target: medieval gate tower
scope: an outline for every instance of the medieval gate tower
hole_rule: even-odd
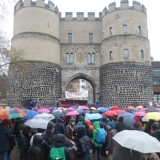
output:
[[[100,13],[97,19],[94,12],[88,12],[88,17],[84,17],[84,12],[77,12],[77,16],[73,17],[71,12],[66,12],[65,18],[62,18],[58,8],[50,0],[47,5],[43,0],[36,0],[36,2],[31,0],[21,0],[15,5],[14,28],[14,32],[12,40],[12,48],[22,51],[22,56],[25,61],[29,63],[25,66],[28,70],[24,71],[18,67],[10,67],[9,72],[8,94],[7,97],[8,105],[17,105],[21,106],[24,99],[32,98],[38,101],[39,105],[47,106],[54,105],[57,100],[65,96],[65,91],[68,85],[72,80],[80,78],[89,81],[93,88],[94,96],[94,100],[99,100],[101,105],[109,106],[113,105],[126,106],[135,103],[142,105],[147,105],[149,100],[153,98],[152,75],[150,61],[150,44],[148,39],[147,18],[147,14],[145,6],[134,0],[133,5],[129,6],[128,0],[121,0],[120,7],[116,7],[116,3],[112,3]]]

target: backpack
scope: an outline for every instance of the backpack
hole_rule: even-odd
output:
[[[64,147],[60,147],[62,148],[52,148],[50,151],[50,160],[66,160],[65,156]]]
[[[96,141],[97,142],[101,144],[104,144],[106,139],[106,130],[105,132],[104,128],[101,128],[97,130],[97,134]]]

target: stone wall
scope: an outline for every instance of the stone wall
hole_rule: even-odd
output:
[[[31,61],[26,64],[25,68],[21,69],[17,67],[10,67],[9,72],[8,88],[7,103],[10,106],[22,106],[23,100],[26,99],[33,99],[38,101],[38,105],[43,106],[51,106],[55,105],[55,101],[57,101],[61,96],[61,71],[60,66],[53,63],[39,62],[31,62]]]
[[[100,104],[103,106],[110,106],[115,105],[122,106],[126,106],[130,105],[134,103],[138,103],[140,105],[148,105],[149,100],[152,99],[153,95],[152,74],[152,69],[150,65],[140,64],[142,63],[121,62],[123,63],[114,63],[102,66],[100,69]]]

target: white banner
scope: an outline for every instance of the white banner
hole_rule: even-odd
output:
[[[65,94],[66,94],[66,98],[87,98],[88,96],[88,90],[80,92],[70,92],[66,91]]]

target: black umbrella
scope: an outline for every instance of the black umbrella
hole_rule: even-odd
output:
[[[159,112],[157,109],[153,108],[151,109],[149,109],[145,110],[146,113],[151,112]]]

